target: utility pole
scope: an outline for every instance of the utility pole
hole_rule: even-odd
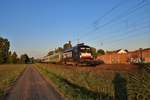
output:
[[[80,42],[79,43],[80,39],[78,32],[77,35],[77,44],[81,43]]]
[[[79,42],[80,40],[78,37],[77,42],[77,44],[81,43]]]
[[[143,59],[142,52],[142,48],[139,49],[140,53],[140,57],[141,63],[143,63]]]

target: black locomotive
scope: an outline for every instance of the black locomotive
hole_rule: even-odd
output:
[[[94,56],[93,56],[91,47],[83,44],[82,42],[82,44],[78,44],[75,46],[71,48],[64,50],[62,58],[63,59],[63,63],[66,64],[79,65],[77,64],[86,65],[96,65],[97,63],[98,62],[94,60]]]

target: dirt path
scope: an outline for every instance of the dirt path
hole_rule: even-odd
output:
[[[6,98],[6,100],[63,100],[63,99],[53,88],[53,87],[48,84],[42,77],[39,73],[32,65],[28,65],[28,66],[23,74],[17,82],[16,84],[10,92]]]

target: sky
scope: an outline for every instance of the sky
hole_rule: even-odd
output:
[[[38,58],[45,56],[49,50],[53,50],[58,47],[63,47],[63,44],[71,40],[73,45],[75,45],[78,43],[84,43],[98,49],[110,50],[114,50],[122,48],[123,49],[134,50],[140,48],[149,48],[150,46],[150,0],[0,0],[0,36],[6,38],[10,41],[11,45],[11,51],[16,51],[19,55],[25,53],[29,54],[31,56]]]

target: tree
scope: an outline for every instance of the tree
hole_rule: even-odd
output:
[[[11,51],[9,51],[8,56],[7,63],[12,63],[12,55]]]
[[[30,62],[30,60],[27,54],[23,54],[22,56],[21,54],[20,61],[22,64],[25,64]]]
[[[59,47],[56,49],[55,50],[56,53],[64,51],[63,50],[63,48]]]
[[[14,64],[19,63],[19,59],[16,53],[17,52],[13,52],[13,55],[10,50],[9,53],[7,63]]]
[[[0,64],[8,62],[9,50],[10,44],[8,40],[9,39],[5,39],[1,37],[0,38]]]
[[[72,45],[70,40],[69,43],[65,43],[64,46],[64,50],[70,48],[72,48]]]
[[[16,51],[15,53],[14,51],[11,57],[12,57],[12,63],[15,64],[18,62]]]
[[[96,54],[96,48],[92,47],[91,46],[91,50],[94,57],[98,56]]]
[[[102,49],[100,49],[97,51],[97,55],[104,55],[105,53],[106,52]]]
[[[34,63],[35,61],[34,57],[31,57],[30,59],[30,63]]]
[[[37,63],[41,63],[41,59],[34,59],[34,62]]]
[[[47,55],[48,56],[55,54],[54,53],[54,51],[49,51]]]

